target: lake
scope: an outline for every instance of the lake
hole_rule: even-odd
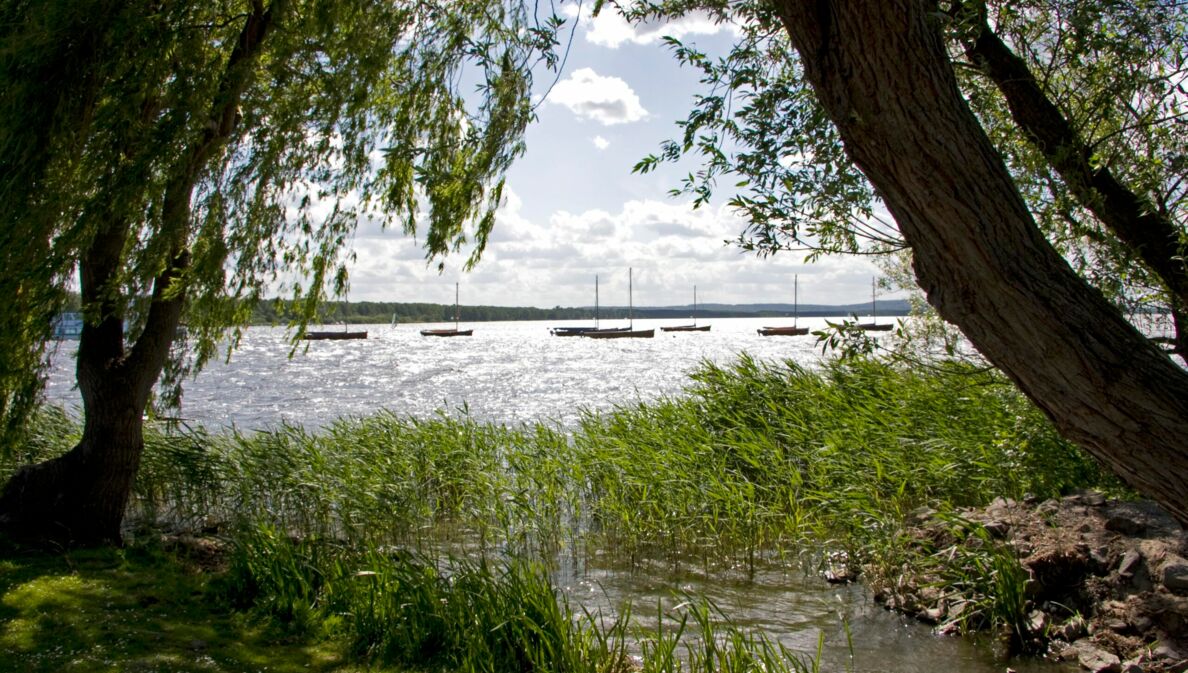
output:
[[[759,326],[791,324],[791,319],[713,319],[710,333],[657,333],[654,339],[597,340],[549,336],[548,327],[575,323],[539,322],[472,323],[472,337],[438,338],[420,336],[423,325],[369,325],[367,340],[307,342],[291,357],[283,328],[250,328],[230,363],[214,363],[187,385],[181,417],[209,427],[265,428],[288,422],[315,428],[347,415],[367,415],[381,408],[416,417],[465,409],[476,419],[508,424],[545,420],[572,426],[583,408],[597,410],[679,394],[689,382],[687,375],[705,360],[726,364],[744,351],[761,360],[791,360],[810,366],[823,357],[815,337],[759,337]],[[800,652],[814,652],[819,633],[826,635],[823,671],[1000,673],[1008,664],[995,658],[988,642],[935,636],[928,627],[881,609],[861,585],[834,586],[803,572],[796,563],[773,564],[752,574],[741,569],[705,571],[644,562],[628,569],[594,553],[560,558],[554,581],[579,605],[612,614],[627,599],[637,617],[654,619],[657,601],[670,608],[681,600],[681,591],[709,597],[738,624],[764,630]],[[72,342],[61,342],[49,384],[49,398],[68,405],[78,405],[78,393],[73,387]],[[1075,668],[1026,660],[1009,662],[1016,671],[1071,671]],[[825,326],[825,319],[800,319],[800,324],[816,330]],[[673,321],[636,320],[636,328],[658,327]],[[846,631],[848,627],[853,644],[852,659]]]
[[[292,421],[313,428],[347,415],[365,415],[383,407],[403,415],[425,417],[440,409],[454,412],[465,404],[476,419],[511,424],[549,419],[568,425],[578,418],[580,408],[598,409],[679,393],[688,382],[687,376],[703,359],[725,364],[743,350],[760,359],[789,359],[808,364],[821,357],[815,337],[760,337],[755,329],[766,324],[791,324],[791,319],[742,319],[700,321],[713,326],[710,332],[666,333],[657,330],[655,338],[600,340],[549,336],[549,326],[580,323],[534,322],[472,323],[473,337],[422,337],[418,331],[427,325],[371,325],[350,327],[369,331],[367,340],[305,341],[290,359],[287,332],[279,327],[251,327],[229,363],[215,362],[186,385],[181,417],[212,427],[231,426],[253,430]],[[73,380],[72,350],[76,342],[60,343],[47,391],[51,400],[69,405],[80,404]],[[825,326],[825,319],[800,319],[800,324],[816,330]],[[635,320],[636,328],[656,327],[673,321]]]

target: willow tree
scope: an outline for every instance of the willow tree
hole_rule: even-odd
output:
[[[112,0],[3,1],[0,10],[0,278],[0,416],[11,430],[36,401],[49,325],[75,282],[81,293],[85,324],[78,344],[77,375],[85,422],[79,445],[59,458],[20,469],[0,494],[0,527],[11,536],[85,544],[116,541],[143,449],[142,421],[158,380],[201,365],[216,354],[221,338],[234,340],[260,295],[283,283],[309,319],[321,298],[346,288],[346,244],[361,217],[422,234],[430,258],[471,243],[477,260],[492,224],[507,167],[522,150],[523,131],[531,116],[530,73],[541,57],[550,63],[557,21],[514,4],[474,0],[236,0],[129,3]]]
[[[764,254],[805,245],[817,252],[909,249],[917,281],[931,304],[1049,415],[1064,435],[1078,442],[1138,490],[1156,499],[1188,524],[1188,373],[1141,333],[1125,314],[1136,304],[1176,315],[1175,351],[1184,356],[1188,234],[1188,154],[1184,142],[1188,15],[1181,3],[1152,1],[1128,3],[1034,0],[1014,2],[899,0],[886,2],[761,0],[737,2],[674,0],[624,6],[632,18],[657,18],[701,10],[739,26],[742,37],[728,56],[717,60],[673,40],[677,58],[702,70],[709,91],[697,100],[679,138],[639,164],[639,171],[693,152],[705,158],[705,167],[681,187],[705,200],[723,175],[742,176],[734,202],[749,218],[741,243]],[[891,213],[894,222],[878,220],[879,205]]]

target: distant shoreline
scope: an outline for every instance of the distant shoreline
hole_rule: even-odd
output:
[[[385,302],[328,302],[319,316],[326,323],[368,324],[387,323],[426,323],[454,321],[454,306],[441,304]],[[702,320],[722,318],[790,318],[795,314],[803,318],[847,318],[855,315],[869,316],[871,305],[867,303],[836,305],[802,304],[797,308],[790,304],[710,304],[697,306],[696,317]],[[570,321],[593,320],[594,306],[541,308],[461,305],[458,320],[465,322],[540,321]],[[692,305],[654,307],[634,307],[631,314],[638,319],[689,319],[693,313]],[[254,313],[251,324],[277,324],[289,320],[282,303],[279,307],[275,302],[261,302]],[[877,314],[881,317],[897,317],[910,315],[910,303],[901,299],[889,299],[878,303]],[[627,319],[628,306],[603,306],[598,309],[599,319]]]

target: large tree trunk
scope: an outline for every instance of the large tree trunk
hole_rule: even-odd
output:
[[[121,526],[143,449],[142,425],[143,407],[135,404],[116,376],[92,389],[85,403],[86,420],[82,439],[74,449],[58,458],[21,468],[7,484],[0,499],[0,523],[5,533],[16,539],[84,546],[120,543]]]
[[[179,158],[163,193],[161,228],[153,234],[172,251],[163,271],[153,281],[153,295],[141,334],[129,349],[125,343],[123,312],[115,299],[124,288],[119,284],[124,252],[137,229],[115,212],[94,213],[97,233],[80,262],[83,306],[101,317],[94,323],[88,321],[81,334],[76,377],[83,400],[84,434],[78,446],[59,458],[20,469],[0,493],[0,530],[17,539],[77,545],[119,543],[120,531],[143,451],[143,417],[154,385],[161,374],[177,331],[185,301],[185,288],[176,286],[191,263],[188,246],[192,194],[209,161],[227,144],[238,124],[238,107],[244,91],[254,76],[251,65],[258,57],[273,21],[273,5],[265,6],[262,0],[256,0],[233,47],[201,133]]]
[[[840,132],[849,155],[877,189],[913,251],[915,273],[931,304],[1047,413],[1065,436],[1079,443],[1139,491],[1158,501],[1183,523],[1188,524],[1188,375],[1126,322],[1100,294],[1081,280],[1042,236],[1003,163],[961,96],[939,29],[945,17],[927,0],[780,1],[774,3],[801,58],[808,78]]]
[[[163,368],[180,321],[185,295],[170,290],[189,264],[189,255],[181,251],[172,258],[169,268],[155,279],[154,292],[143,331],[130,350],[125,345],[123,314],[107,293],[120,268],[122,248],[130,229],[127,223],[112,217],[102,233],[95,238],[81,263],[81,285],[84,304],[98,309],[103,317],[96,323],[86,323],[80,338],[75,374],[83,402],[84,426],[80,443],[61,457],[21,468],[0,492],[0,530],[19,540],[87,546],[120,542],[123,519],[143,452],[143,419],[151,392]]]

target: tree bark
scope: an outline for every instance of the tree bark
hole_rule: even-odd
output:
[[[940,315],[958,326],[976,347],[1009,377],[1050,417],[1063,435],[1083,446],[1137,490],[1159,502],[1188,526],[1188,375],[1136,330],[1095,290],[1078,277],[1041,234],[1002,161],[962,97],[941,34],[935,3],[921,0],[779,1],[773,3],[804,64],[805,74],[840,132],[847,152],[879,192],[912,249],[917,280]]]

